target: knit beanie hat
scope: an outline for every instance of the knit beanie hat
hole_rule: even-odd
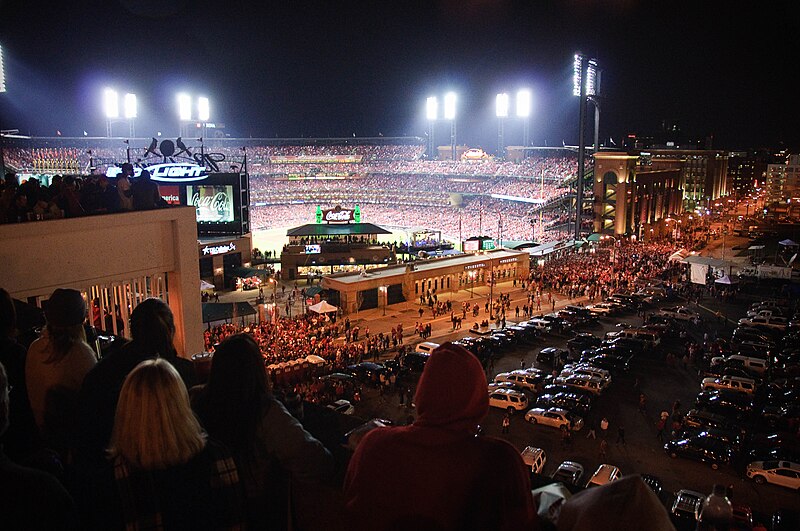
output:
[[[81,324],[85,320],[87,310],[85,302],[80,292],[74,289],[62,288],[58,288],[53,293],[45,305],[45,314],[48,324],[52,326],[63,327],[72,326]]]

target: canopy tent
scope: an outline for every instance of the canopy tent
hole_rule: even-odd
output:
[[[334,312],[338,311],[338,307],[330,304],[324,300],[320,302],[307,308],[312,311],[320,314]]]
[[[287,230],[287,236],[292,237],[315,236],[333,236],[356,235],[377,235],[390,234],[392,232],[370,223],[343,223],[341,224],[307,224]]]
[[[688,255],[689,257],[689,251],[685,249],[679,249],[679,250],[673,253],[669,256],[668,261],[683,261]]]
[[[599,242],[601,239],[602,235],[599,233],[593,233],[585,239],[589,242]]]
[[[318,355],[311,354],[307,356],[306,356],[305,360],[314,365],[324,365],[326,362],[326,360]]]
[[[798,246],[798,243],[790,239],[786,239],[779,242],[778,241],[779,245],[787,247],[793,247]]]
[[[214,290],[215,286],[207,281],[201,280],[200,285],[200,289],[201,291],[208,290]]]
[[[241,301],[234,303],[202,303],[202,307],[203,323],[207,323],[226,320],[230,320],[250,315],[257,315],[256,309],[246,301]]]
[[[715,283],[719,284],[730,285],[738,283],[738,280],[729,276],[730,275],[723,275],[723,276],[715,280]]]

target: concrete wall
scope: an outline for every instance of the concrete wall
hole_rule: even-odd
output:
[[[47,298],[56,287],[71,287],[87,293],[95,286],[111,287],[116,284],[166,273],[168,288],[168,302],[175,316],[177,330],[175,344],[180,355],[188,356],[203,350],[203,331],[199,287],[199,274],[195,210],[192,206],[165,209],[6,225],[0,225],[0,257],[1,285],[14,297],[23,300],[30,297]]]

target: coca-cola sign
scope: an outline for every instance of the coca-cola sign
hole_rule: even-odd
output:
[[[354,220],[354,211],[351,209],[344,209],[340,206],[338,206],[333,209],[325,210],[323,212],[323,220],[329,223],[347,223]]]
[[[198,185],[198,186],[187,186],[187,197],[190,205],[194,206],[197,211],[197,218],[198,222],[229,222],[234,221],[233,192],[232,186],[228,185]]]

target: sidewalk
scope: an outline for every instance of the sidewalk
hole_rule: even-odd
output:
[[[434,341],[454,333],[468,334],[472,324],[489,318],[484,306],[490,294],[490,287],[484,285],[455,292],[443,292],[438,294],[440,302],[451,301],[453,309],[460,317],[462,302],[478,303],[480,311],[477,317],[472,317],[472,313],[468,312],[461,329],[453,331],[449,313],[442,314],[433,319],[431,309],[426,305],[419,305],[419,299],[367,310],[361,310],[341,318],[349,317],[352,326],[359,326],[362,338],[367,327],[371,336],[381,333],[390,334],[392,329],[402,322],[405,345],[414,345],[422,340],[413,333],[415,323],[426,324],[431,323],[432,327],[431,335],[427,340]],[[522,290],[519,284],[515,287],[512,280],[495,284],[491,292],[495,299],[501,294],[510,295],[511,303],[506,315],[507,325],[527,319],[522,314],[522,306],[527,303],[527,291]],[[257,290],[220,293],[220,302],[233,302],[246,301],[254,304],[259,295]],[[294,286],[294,281],[282,281],[277,289],[278,303],[282,313],[286,300]],[[570,304],[587,304],[589,300],[585,297],[570,299],[560,294],[554,294],[556,312]],[[292,315],[297,316],[305,311],[299,296],[292,307]],[[545,293],[542,303],[542,310],[534,313],[534,315],[550,313],[553,306],[547,302]],[[273,292],[268,284],[264,291],[265,300],[269,303]],[[515,308],[518,304],[520,308],[520,317],[516,319]],[[282,286],[286,286],[286,295],[281,298]],[[421,307],[424,311],[421,319],[418,312]],[[306,286],[298,283],[298,291]]]

